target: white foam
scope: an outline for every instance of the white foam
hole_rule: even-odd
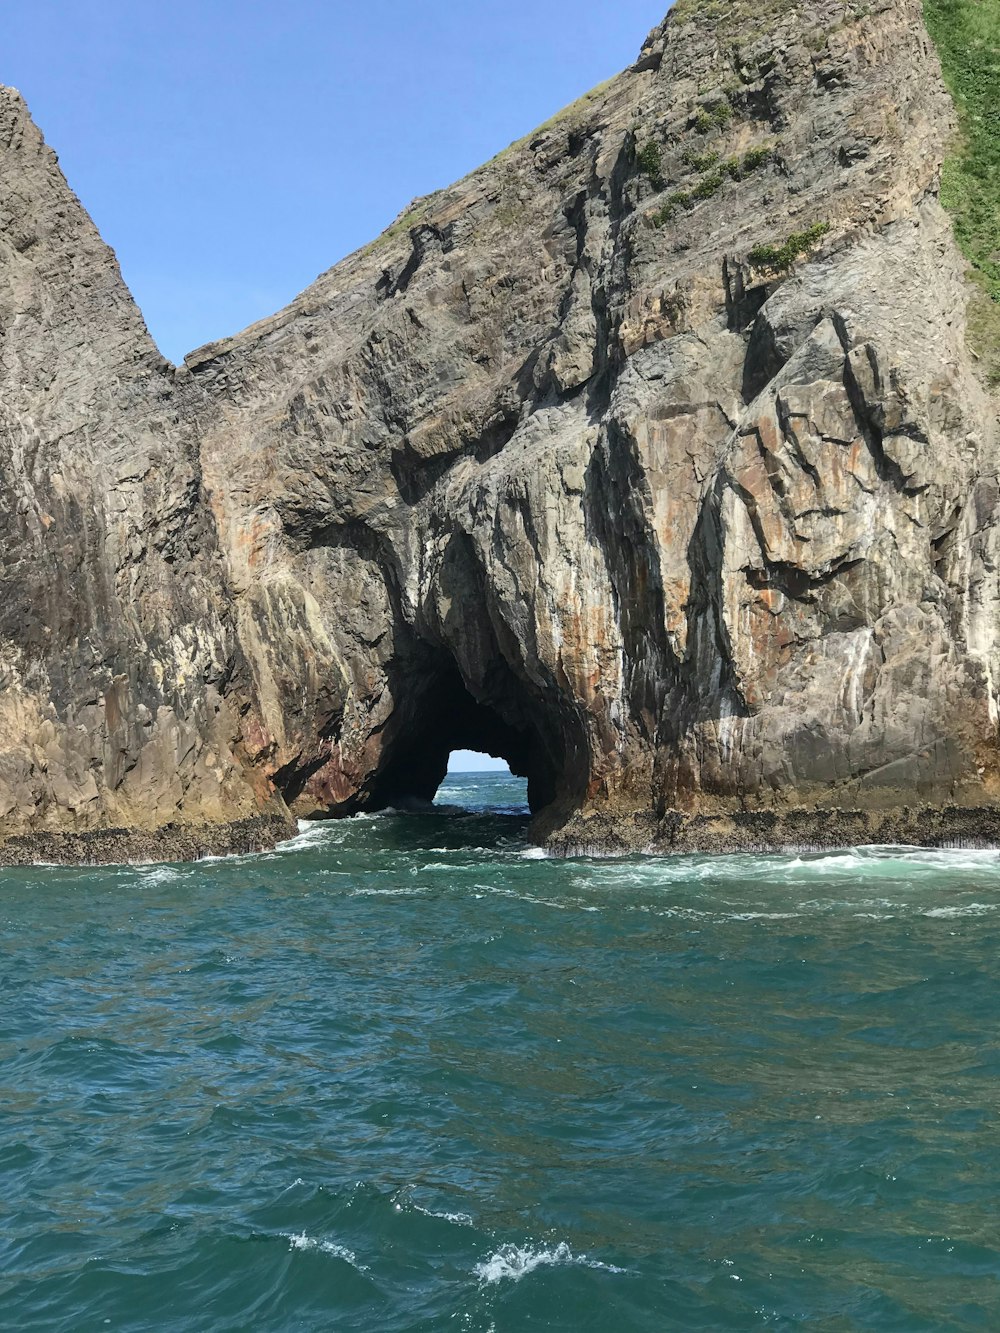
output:
[[[237,862],[272,858],[302,851],[326,841],[337,826],[334,821],[309,821],[297,820],[298,833],[289,838],[280,840],[274,847],[257,852],[250,852],[221,856],[211,855],[199,858],[199,864],[212,861],[222,861]]]
[[[547,1266],[575,1265],[616,1273],[624,1273],[624,1269],[592,1259],[585,1255],[574,1255],[567,1242],[561,1242],[552,1249],[535,1249],[509,1244],[503,1246],[476,1266],[473,1272],[482,1284],[492,1284],[506,1280],[517,1281],[540,1267]]]
[[[439,846],[419,848],[421,854],[437,854],[470,857],[480,854],[488,854],[496,849],[478,846],[464,846],[460,848]],[[442,868],[449,869],[456,867],[450,862]]]
[[[374,887],[350,889],[349,897],[395,897],[422,896],[427,893],[427,889],[423,887],[380,888]]]
[[[810,872],[822,874],[831,873],[854,873],[872,862],[875,858],[863,856],[855,850],[845,852],[813,857],[809,859],[796,858],[794,862],[790,863],[785,869],[796,872]],[[894,860],[897,858],[885,858]]]
[[[739,922],[762,920],[790,920],[797,919],[803,915],[799,912],[780,912],[753,911],[728,914],[722,914],[724,919]]]
[[[452,1224],[470,1227],[474,1225],[472,1217],[467,1214],[459,1212],[436,1211],[414,1203],[413,1209],[425,1216],[444,1220]]]
[[[997,872],[1000,868],[1000,855],[994,850],[963,848],[953,849],[920,848],[902,845],[872,845],[854,848],[843,852],[816,856],[806,859],[797,858],[784,867],[786,872],[843,873],[854,874],[860,870],[893,873],[918,871],[964,871]]]
[[[967,916],[981,916],[997,911],[997,904],[970,903],[969,904],[929,909],[923,912],[924,916],[929,918],[950,919]]]
[[[557,900],[548,898],[532,893],[519,893],[511,889],[478,884],[474,887],[492,895],[529,903],[533,905],[549,907],[559,911],[567,911],[578,910],[581,905],[578,900],[566,898]],[[602,910],[600,907],[586,910]]]
[[[177,867],[166,865],[155,865],[150,867],[136,867],[136,872],[140,875],[143,885],[156,885],[170,883],[181,877],[182,873]]]
[[[361,1272],[367,1271],[367,1267],[359,1262],[354,1252],[344,1246],[332,1242],[311,1237],[303,1233],[281,1233],[290,1243],[289,1248],[294,1250],[309,1251],[319,1251],[346,1262]]]

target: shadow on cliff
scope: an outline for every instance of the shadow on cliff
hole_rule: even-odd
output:
[[[554,683],[524,671],[515,634],[494,599],[480,556],[467,534],[455,532],[448,541],[436,578],[435,597],[426,604],[411,654],[391,687],[396,704],[381,765],[367,804],[368,810],[432,801],[445,776],[451,751],[468,749],[504,760],[513,775],[527,779],[529,808],[534,815],[548,806],[572,784],[573,772],[565,756],[573,751],[570,725],[560,708],[561,700]]]

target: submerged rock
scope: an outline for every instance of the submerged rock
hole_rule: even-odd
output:
[[[0,90],[0,508],[0,815],[7,859],[109,859],[266,845],[301,817],[345,814],[434,796],[452,747],[499,753],[528,780],[536,836],[565,851],[999,839],[997,410],[965,345],[965,272],[937,191],[954,115],[916,0],[856,8],[837,0],[773,1],[737,30],[740,6],[681,0],[627,71],[454,187],[419,201],[380,239],[330,270],[281,313],[170,367],[157,353],[117,268],[13,90]]]

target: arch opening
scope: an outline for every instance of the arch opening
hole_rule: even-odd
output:
[[[432,802],[448,772],[449,756],[456,750],[474,751],[506,762],[512,775],[528,779],[528,806],[535,814],[553,801],[556,794],[556,769],[544,740],[526,711],[513,699],[498,700],[496,707],[478,700],[469,692],[454,662],[436,674],[402,712],[382,764],[372,786],[366,807],[373,810]]]
[[[461,749],[450,752],[448,763],[448,777],[466,774],[479,774],[490,773],[502,776],[510,776],[509,766],[504,760],[495,758],[479,751]]]

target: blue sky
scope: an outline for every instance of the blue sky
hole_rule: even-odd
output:
[[[508,771],[508,766],[504,761],[482,754],[466,750],[458,750],[452,752],[449,758],[449,772],[473,772],[496,771]]]
[[[277,310],[330,265],[377,234],[417,195],[448,185],[634,59],[648,30],[662,19],[668,0],[421,0],[366,0],[361,4],[336,0],[195,0],[4,0],[0,81],[20,87],[72,185],[111,244],[162,352],[175,361],[192,349]]]

